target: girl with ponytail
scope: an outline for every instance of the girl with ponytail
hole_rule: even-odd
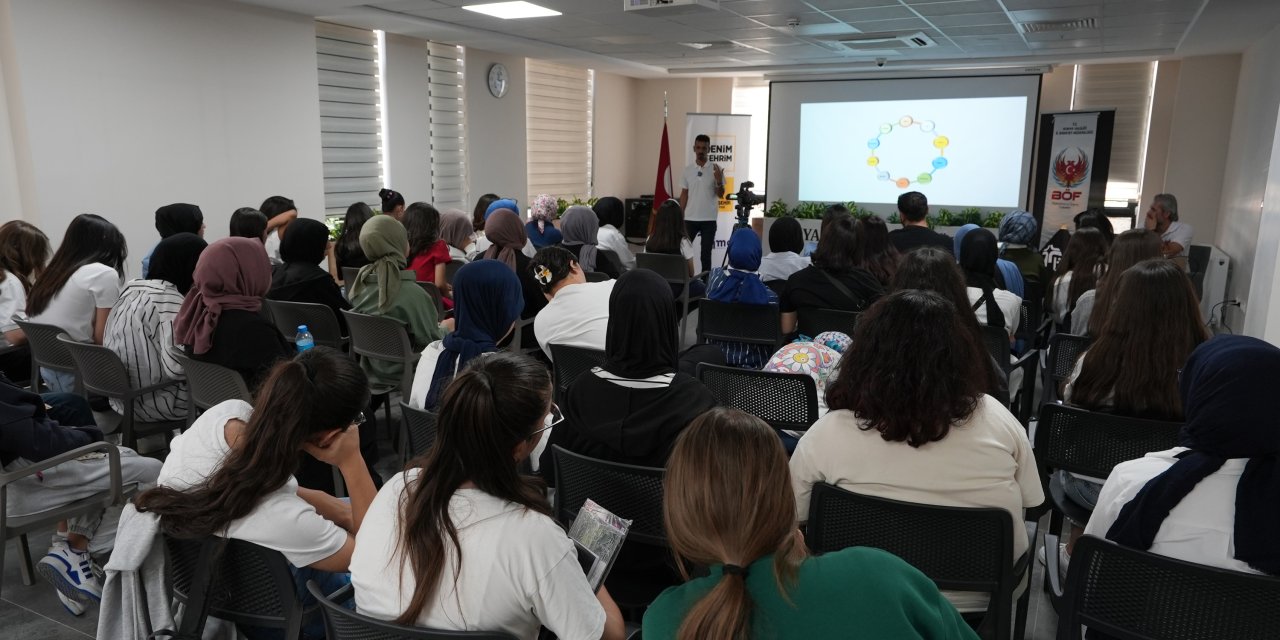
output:
[[[646,611],[643,624],[644,636],[682,640],[798,639],[848,637],[854,628],[865,638],[977,638],[928,578],[888,552],[857,547],[809,558],[796,523],[796,507],[786,455],[776,432],[760,419],[734,409],[719,407],[702,414],[680,435],[665,470],[664,515],[668,539],[683,571],[688,564],[710,567],[710,575],[665,591]]]

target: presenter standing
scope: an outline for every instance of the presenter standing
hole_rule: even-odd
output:
[[[716,235],[719,200],[725,193],[724,171],[715,163],[708,164],[708,154],[712,140],[706,134],[698,134],[693,145],[695,161],[683,170],[679,203],[684,213],[687,235],[691,243],[697,235],[701,234],[701,271],[711,269],[711,257]]]

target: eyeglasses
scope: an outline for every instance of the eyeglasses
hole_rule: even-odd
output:
[[[365,414],[362,412],[358,412],[354,418],[351,423],[352,426],[360,426],[364,424],[367,420]]]
[[[548,430],[564,421],[564,417],[558,405],[553,402],[548,413],[544,419],[544,426],[540,429],[536,430],[529,434],[527,439],[531,440],[536,436],[541,433]]]

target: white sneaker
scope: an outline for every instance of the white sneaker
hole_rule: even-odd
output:
[[[66,596],[60,591],[55,588],[55,593],[66,610],[74,616],[80,617],[85,613],[86,607],[80,603]]]
[[[94,571],[92,559],[88,551],[78,552],[66,547],[54,546],[39,562],[36,567],[36,572],[52,583],[61,595],[82,605],[87,605],[101,601],[102,583]]]
[[[1059,569],[1064,575],[1068,566],[1070,559],[1070,555],[1067,550],[1067,543],[1059,543]],[[1037,560],[1041,566],[1046,566],[1046,548],[1043,544],[1037,551]]]

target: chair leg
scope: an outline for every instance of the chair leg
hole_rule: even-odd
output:
[[[31,559],[27,535],[23,534],[19,538],[20,567],[23,584],[27,586],[31,586],[35,584],[34,577],[34,567]]]

